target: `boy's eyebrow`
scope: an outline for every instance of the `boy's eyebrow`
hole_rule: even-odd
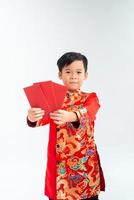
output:
[[[65,68],[65,70],[72,70],[69,68]],[[76,69],[77,72],[77,70],[81,71],[83,69],[78,69],[80,68]]]

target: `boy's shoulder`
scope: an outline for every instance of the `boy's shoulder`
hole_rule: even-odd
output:
[[[85,98],[85,103],[88,104],[94,103],[92,104],[96,103],[99,104],[99,99],[96,93],[97,92],[82,92],[83,97],[83,101]]]
[[[81,91],[81,92],[83,96],[92,97],[97,97],[97,96],[96,92],[87,92]]]

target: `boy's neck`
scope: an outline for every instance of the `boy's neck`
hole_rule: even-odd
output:
[[[68,90],[70,93],[71,91],[71,93],[80,91],[80,89],[76,89],[78,90]]]
[[[75,90],[68,90],[67,94],[68,92],[68,95],[73,95],[77,94],[77,95],[81,93],[81,90],[79,89]]]

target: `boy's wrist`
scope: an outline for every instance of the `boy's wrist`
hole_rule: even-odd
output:
[[[75,117],[74,118],[75,121],[73,121],[71,122],[74,128],[79,128],[80,122],[79,123],[79,118],[77,112],[73,111],[75,112],[72,112]]]
[[[79,120],[76,112],[71,112],[71,122],[75,122]]]
[[[27,115],[27,124],[31,127],[35,127],[37,123],[37,121],[35,122],[30,121]]]

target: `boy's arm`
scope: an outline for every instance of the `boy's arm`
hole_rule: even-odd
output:
[[[50,114],[51,119],[58,125],[61,125],[66,123],[66,122],[70,123],[76,128],[77,128],[85,121],[84,118],[88,119],[90,124],[91,123],[95,120],[96,117],[95,116],[100,106],[98,100],[97,95],[95,93],[91,93],[87,98],[86,102],[84,103],[83,107],[78,109],[74,107],[74,108],[71,112],[64,110],[58,110]]]
[[[78,128],[80,124],[83,117],[87,117],[89,118],[89,122],[91,123],[94,122],[95,118],[96,120],[96,114],[98,111],[98,110],[100,107],[99,101],[97,96],[96,93],[91,93],[87,98],[86,102],[85,102],[83,107],[79,109],[74,110],[75,114],[76,113],[78,120],[77,122],[73,122],[71,123],[75,126],[74,127]]]
[[[28,111],[27,120],[27,124],[31,127],[36,127],[45,125],[49,123],[50,122],[50,118],[49,115],[45,115],[45,111],[40,108],[30,108]]]
[[[28,118],[27,116],[27,122],[28,126],[32,127],[32,128],[46,125],[46,124],[50,123],[50,118],[51,117],[47,116],[46,117],[39,120],[35,122],[31,122]]]
[[[28,119],[28,115],[27,118],[26,118],[28,126],[32,127],[36,127],[37,122],[32,122]]]
[[[84,108],[81,108],[77,110],[76,111],[78,118],[81,119],[79,118],[86,115],[90,116],[89,117],[90,122],[94,121],[96,119],[96,115],[100,107],[99,101],[97,96],[96,93],[93,93],[89,94],[89,95],[83,107]]]

